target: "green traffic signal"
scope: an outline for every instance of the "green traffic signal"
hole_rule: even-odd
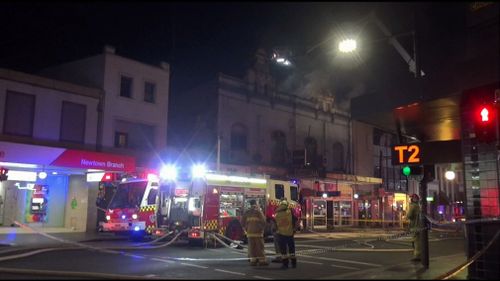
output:
[[[411,173],[411,168],[408,166],[404,166],[402,170],[402,171],[405,176],[409,176]]]

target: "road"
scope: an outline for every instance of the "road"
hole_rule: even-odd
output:
[[[397,272],[399,264],[407,263],[412,257],[410,240],[404,238],[387,241],[378,241],[372,238],[361,238],[361,235],[353,234],[336,238],[326,238],[320,235],[296,239],[298,259],[298,269],[280,270],[280,264],[272,263],[268,266],[250,267],[245,252],[224,247],[203,249],[196,247],[189,247],[186,243],[179,241],[167,246],[154,249],[120,250],[101,251],[110,247],[129,247],[133,242],[125,241],[86,242],[87,249],[70,249],[45,252],[22,258],[8,259],[13,256],[32,251],[27,249],[17,252],[0,252],[0,279],[66,279],[70,278],[83,279],[122,278],[126,275],[132,278],[195,279],[352,279],[358,279],[365,271],[367,279],[373,272],[386,271],[389,266]],[[464,241],[462,235],[440,237],[440,233],[430,233],[430,258],[464,255]],[[22,274],[6,273],[7,269],[18,269],[26,271]],[[274,248],[272,243],[266,243],[266,248],[271,254]],[[37,272],[32,270],[54,271],[52,272]],[[431,263],[431,267],[439,266]],[[99,274],[113,274],[108,276]]]

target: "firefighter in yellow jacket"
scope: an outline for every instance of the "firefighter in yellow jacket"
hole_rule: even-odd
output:
[[[289,261],[291,260],[291,264],[293,268],[296,268],[297,264],[295,253],[295,243],[294,238],[296,219],[289,208],[289,203],[285,200],[283,200],[277,209],[275,218],[277,227],[278,240],[279,242],[282,260],[282,269],[287,269],[289,265]]]
[[[409,226],[410,230],[413,234],[413,242],[414,250],[413,257],[412,261],[421,261],[421,230],[422,226],[421,217],[421,209],[419,203],[419,196],[416,194],[412,194],[410,197],[411,201],[409,210],[407,218],[410,220]]]
[[[250,259],[250,263],[253,267],[258,264],[261,265],[268,265],[265,255],[264,248],[264,242],[263,238],[264,230],[266,222],[263,214],[257,205],[255,200],[250,200],[250,208],[244,215],[242,219],[242,226],[244,227],[248,241],[248,255]]]

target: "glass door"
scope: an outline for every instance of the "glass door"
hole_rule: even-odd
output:
[[[314,200],[313,203],[313,229],[326,229],[327,225],[327,219],[326,221],[327,215],[326,217],[327,211],[327,207],[326,200]]]

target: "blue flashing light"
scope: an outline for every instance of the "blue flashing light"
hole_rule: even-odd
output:
[[[167,165],[163,167],[162,168],[160,171],[160,176],[162,179],[169,180],[176,180],[178,172],[178,170],[176,166],[174,165]]]
[[[194,164],[192,168],[192,177],[195,178],[203,178],[205,175],[207,171],[206,166],[203,164]]]
[[[121,217],[122,219],[126,219],[126,215],[123,214]]]
[[[140,229],[140,227],[139,226],[135,226],[134,229],[134,231],[139,231]]]

